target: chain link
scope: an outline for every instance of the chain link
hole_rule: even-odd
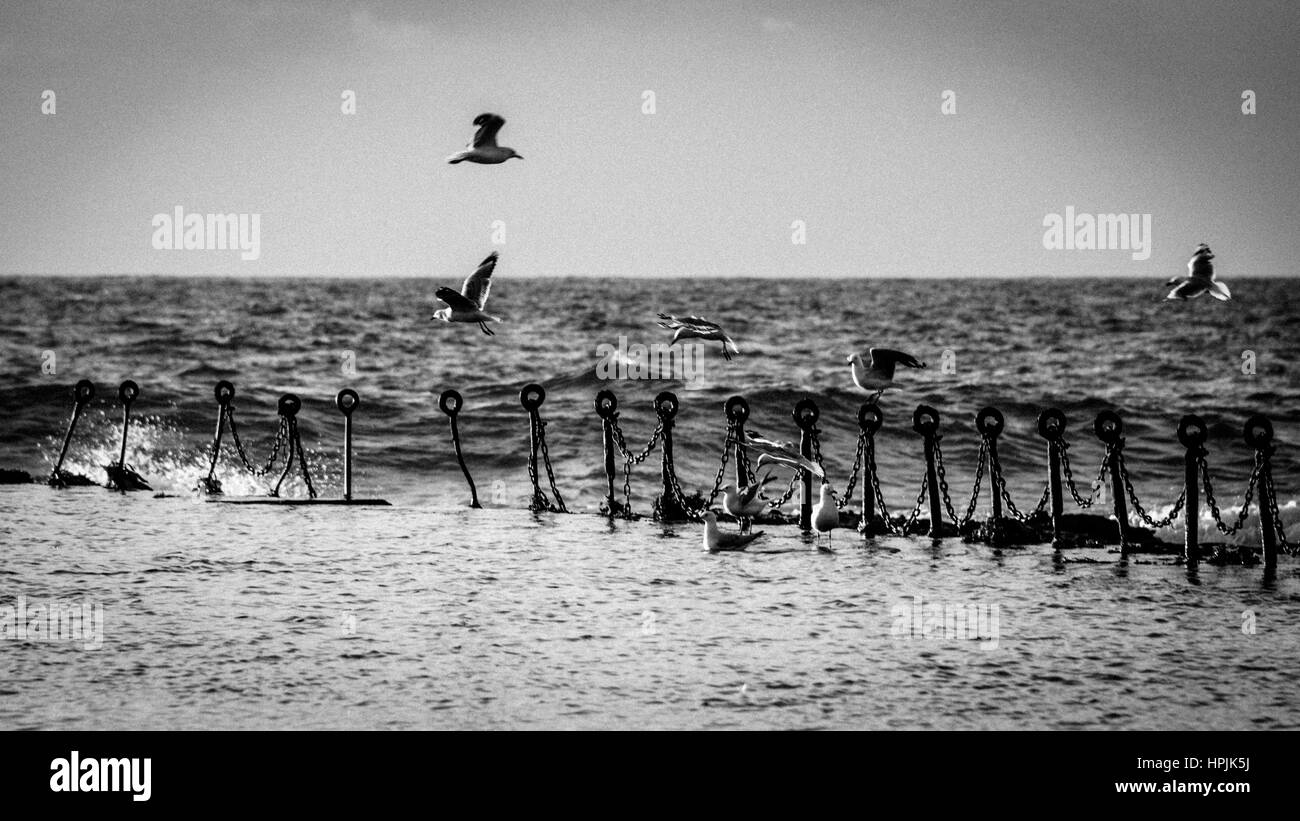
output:
[[[1018,522],[1026,523],[1034,516],[1046,508],[1050,494],[1050,482],[1046,483],[1038,502],[1032,511],[1028,513],[1022,513],[1013,502],[1006,487],[1006,483],[1002,471],[999,458],[991,452],[990,457],[990,472],[995,494],[1000,496],[1005,506],[1005,510]]]
[[[281,416],[278,430],[272,448],[270,456],[265,466],[260,469],[256,468],[249,457],[238,432],[233,413],[233,408],[228,407],[225,412],[227,422],[241,462],[247,471],[256,477],[264,476],[271,472],[282,448],[288,442],[289,434],[288,418]]]
[[[1203,450],[1198,457],[1199,470],[1207,501],[1217,529],[1224,535],[1232,536],[1244,527],[1261,471],[1263,460],[1261,455],[1257,453],[1255,463],[1249,478],[1243,502],[1238,512],[1237,521],[1230,527],[1223,520],[1213,489],[1208,468],[1206,454]],[[1261,490],[1261,502],[1265,494]]]
[[[934,452],[939,483],[943,502],[950,518],[960,528],[966,526],[974,516],[978,503],[986,460],[989,450],[987,437],[981,437],[981,446],[978,458],[978,465],[972,493],[967,507],[965,516],[959,519],[955,511],[950,498],[942,453],[939,443],[942,436],[934,435]]]
[[[1080,508],[1085,509],[1092,507],[1096,500],[1096,494],[1103,485],[1105,474],[1114,451],[1114,447],[1109,445],[1098,472],[1098,476],[1092,484],[1092,489],[1088,499],[1084,499],[1080,496],[1074,481],[1068,455],[1068,445],[1064,439],[1057,439],[1054,444],[1059,450],[1063,472],[1070,492],[1075,502]]]
[[[836,499],[837,510],[842,510],[850,503],[852,495],[858,481],[862,466],[865,434],[860,432],[852,471],[843,495]],[[820,447],[819,430],[814,426],[809,433],[813,458],[822,470],[824,475],[827,473]],[[835,496],[832,488],[832,496]]]
[[[1289,543],[1286,537],[1276,498],[1271,473],[1267,477],[1267,500],[1279,543],[1284,552],[1294,555],[1296,551],[1296,547]]]
[[[1178,516],[1187,498],[1187,488],[1185,484],[1179,496],[1169,514],[1164,519],[1156,520],[1145,511],[1136,495],[1120,448],[1116,446],[1115,455],[1125,490],[1134,510],[1143,522],[1154,530],[1158,530],[1169,526]]]
[[[624,434],[618,423],[618,413],[614,413],[611,418],[611,426],[618,451],[624,457],[624,476],[623,489],[624,501],[621,516],[628,519],[632,518],[630,497],[631,493],[630,486],[631,469],[634,465],[644,462],[653,452],[663,433],[663,425],[662,420],[658,423],[648,443],[639,454],[629,454]]]

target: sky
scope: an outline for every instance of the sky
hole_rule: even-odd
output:
[[[139,2],[5,2],[0,15],[0,274],[159,274],[213,276],[464,276],[492,249],[502,253],[497,275],[865,277],[1119,276],[1162,279],[1182,273],[1196,243],[1210,243],[1223,278],[1300,274],[1292,248],[1300,215],[1300,5],[1292,2],[502,2]],[[154,218],[184,212],[258,215],[259,254],[248,261],[238,251],[155,249]],[[1150,251],[1046,249],[1044,219],[1069,207],[1077,213],[1150,215]],[[526,157],[495,166],[444,162],[472,137],[474,116],[489,110],[507,119],[498,140]],[[343,113],[343,92],[355,93],[355,114]],[[1245,90],[1255,94],[1255,114],[1242,113]],[[54,92],[55,113],[43,113],[46,90]]]

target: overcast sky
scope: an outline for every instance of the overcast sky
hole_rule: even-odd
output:
[[[502,274],[625,276],[1164,276],[1180,273],[1197,242],[1211,243],[1224,276],[1294,275],[1300,192],[1300,4],[1179,2],[953,3],[861,2],[507,3],[155,2],[5,3],[0,8],[0,273],[461,276],[494,247],[502,252]],[[155,251],[151,219],[179,205],[188,212],[260,214],[260,258],[243,262],[236,251]],[[1144,262],[1125,251],[1046,250],[1043,219],[1069,206],[1082,213],[1150,213],[1154,244]],[[498,140],[526,157],[495,166],[444,163],[473,134],[472,118],[485,110],[507,118]],[[343,90],[356,92],[356,115],[341,113]],[[1257,114],[1243,115],[1241,93],[1256,92]],[[56,92],[56,114],[41,114],[44,90]],[[943,91],[955,92],[956,114],[941,113]],[[792,242],[794,220],[806,223],[806,245]],[[505,223],[505,245],[493,245],[493,222]],[[655,113],[644,113],[646,90],[654,92]]]

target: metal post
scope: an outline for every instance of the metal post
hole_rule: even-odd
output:
[[[595,398],[595,409],[602,421],[604,462],[607,484],[607,492],[604,511],[610,518],[616,515],[615,485],[616,477],[614,422],[617,416],[617,398],[611,390],[601,390]]]
[[[1273,429],[1270,421],[1262,415],[1256,413],[1245,424],[1244,436],[1246,443],[1254,448],[1260,461],[1259,473],[1257,480],[1260,526],[1266,573],[1271,574],[1276,570],[1278,554],[1276,539],[1277,524],[1273,514],[1274,500],[1271,473],[1271,455],[1274,449],[1272,442],[1273,436]]]
[[[812,438],[816,423],[819,417],[819,410],[814,401],[806,397],[795,404],[792,416],[800,431],[800,454],[806,459],[813,460]],[[810,532],[812,528],[812,475],[808,470],[803,470],[801,482],[801,498],[799,516],[799,527],[804,532]]]
[[[865,535],[869,535],[872,525],[876,518],[874,489],[876,484],[876,477],[869,472],[871,460],[867,457],[874,453],[874,435],[883,424],[883,416],[878,406],[874,403],[865,403],[860,406],[858,414],[860,434],[866,438],[864,445],[862,488],[862,521],[860,529]]]
[[[87,403],[93,398],[95,392],[93,384],[88,380],[78,380],[74,388],[74,408],[62,445],[58,458],[47,482],[52,486],[64,486],[63,480],[60,475],[62,465],[66,457],[75,428],[82,410]]]
[[[359,403],[359,396],[354,390],[345,388],[336,395],[336,405],[345,417],[344,434],[344,499],[350,501],[352,497],[352,414]]]
[[[1185,504],[1184,513],[1185,535],[1185,548],[1184,557],[1188,567],[1195,567],[1199,561],[1198,531],[1199,527],[1199,471],[1200,461],[1206,454],[1203,445],[1207,438],[1207,429],[1203,419],[1194,415],[1185,415],[1180,422],[1177,433],[1179,441],[1186,448],[1185,459]]]
[[[940,418],[936,409],[925,405],[919,405],[913,414],[913,426],[915,431],[924,437],[924,450],[927,467],[927,478],[930,513],[930,537],[935,538],[941,537],[942,514],[940,489],[938,479],[935,443]]]
[[[1112,488],[1114,515],[1117,521],[1122,558],[1127,558],[1129,542],[1128,519],[1125,488],[1123,483],[1121,469],[1123,440],[1123,422],[1114,411],[1102,411],[1096,418],[1094,428],[1096,434],[1112,453],[1109,466]]]
[[[1000,480],[1000,464],[997,454],[997,440],[1005,425],[1005,420],[1001,412],[991,406],[987,406],[978,413],[975,421],[977,429],[987,442],[988,467],[991,479],[992,503],[992,539],[994,543],[1000,541],[1002,534],[1002,498]]]
[[[1061,472],[1061,450],[1064,446],[1063,437],[1066,427],[1066,419],[1062,411],[1056,408],[1048,408],[1041,413],[1038,420],[1038,433],[1048,442],[1048,477],[1051,514],[1052,539],[1054,545],[1059,544],[1061,537],[1061,529],[1063,510],[1063,498]]]
[[[734,459],[735,463],[734,468],[736,489],[740,490],[749,484],[751,478],[746,472],[744,466],[744,451],[742,443],[744,439],[744,425],[751,413],[747,402],[742,396],[733,396],[724,404],[724,411],[729,423],[735,426]]]
[[[659,520],[669,522],[686,520],[686,512],[678,502],[674,488],[675,482],[673,463],[672,429],[679,405],[676,395],[665,390],[655,397],[653,405],[662,427],[661,494],[659,498]]]

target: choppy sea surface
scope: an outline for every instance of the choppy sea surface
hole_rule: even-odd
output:
[[[959,509],[969,495],[979,446],[972,417],[985,404],[1001,408],[1008,426],[998,445],[1012,498],[1031,508],[1044,487],[1045,453],[1034,420],[1049,405],[1065,411],[1076,476],[1085,494],[1104,453],[1091,428],[1097,412],[1113,408],[1126,420],[1126,458],[1137,492],[1153,515],[1166,514],[1182,483],[1182,451],[1173,433],[1184,412],[1206,419],[1210,468],[1225,517],[1234,514],[1254,462],[1240,431],[1250,413],[1265,412],[1276,426],[1275,485],[1289,535],[1299,533],[1300,301],[1292,280],[1233,280],[1234,302],[1165,303],[1159,284],[1113,280],[501,280],[493,288],[496,336],[432,322],[434,283],[421,280],[214,280],[142,278],[0,278],[0,467],[45,476],[57,456],[77,379],[93,379],[99,392],[81,419],[64,468],[101,481],[120,444],[116,384],[129,377],[141,385],[126,457],[160,494],[0,485],[0,728],[68,728],[1266,728],[1300,728],[1300,574],[1289,556],[1271,579],[1258,567],[1184,567],[1165,557],[1120,558],[1106,549],[996,548],[952,539],[834,536],[832,552],[821,552],[794,527],[774,526],[746,554],[705,554],[697,525],[605,520],[594,513],[605,491],[595,392],[614,390],[629,446],[643,446],[655,423],[650,401],[662,389],[679,394],[674,459],[685,490],[710,490],[719,465],[728,396],[746,396],[753,428],[772,438],[796,439],[790,408],[806,395],[821,406],[822,447],[833,484],[842,490],[853,462],[859,394],[844,357],[872,345],[912,351],[930,367],[900,374],[877,439],[879,474],[890,509],[907,512],[925,469],[910,413],[921,402],[941,411],[947,478]],[[275,400],[286,391],[302,396],[299,424],[316,487],[324,498],[342,494],[340,387],[356,389],[354,495],[392,501],[392,508],[240,506],[207,503],[190,491],[207,469],[219,379],[235,383],[238,428],[255,461],[265,461],[276,427]],[[699,313],[724,323],[743,353],[730,363],[708,342],[692,379],[605,379],[602,349],[666,343],[656,312]],[[529,381],[544,385],[548,449],[570,514],[529,513],[528,426],[518,392]],[[458,426],[484,509],[474,511],[436,399],[448,387],[465,396]],[[39,627],[70,604],[103,618],[99,637],[52,641]],[[230,495],[264,495],[273,482],[241,472],[227,446],[216,472]],[[632,509],[648,513],[659,479],[656,457],[632,472]],[[1254,514],[1232,542],[1259,540]],[[1206,512],[1201,538],[1221,539]],[[295,477],[281,495],[306,495]],[[1179,542],[1181,523],[1159,534]]]

